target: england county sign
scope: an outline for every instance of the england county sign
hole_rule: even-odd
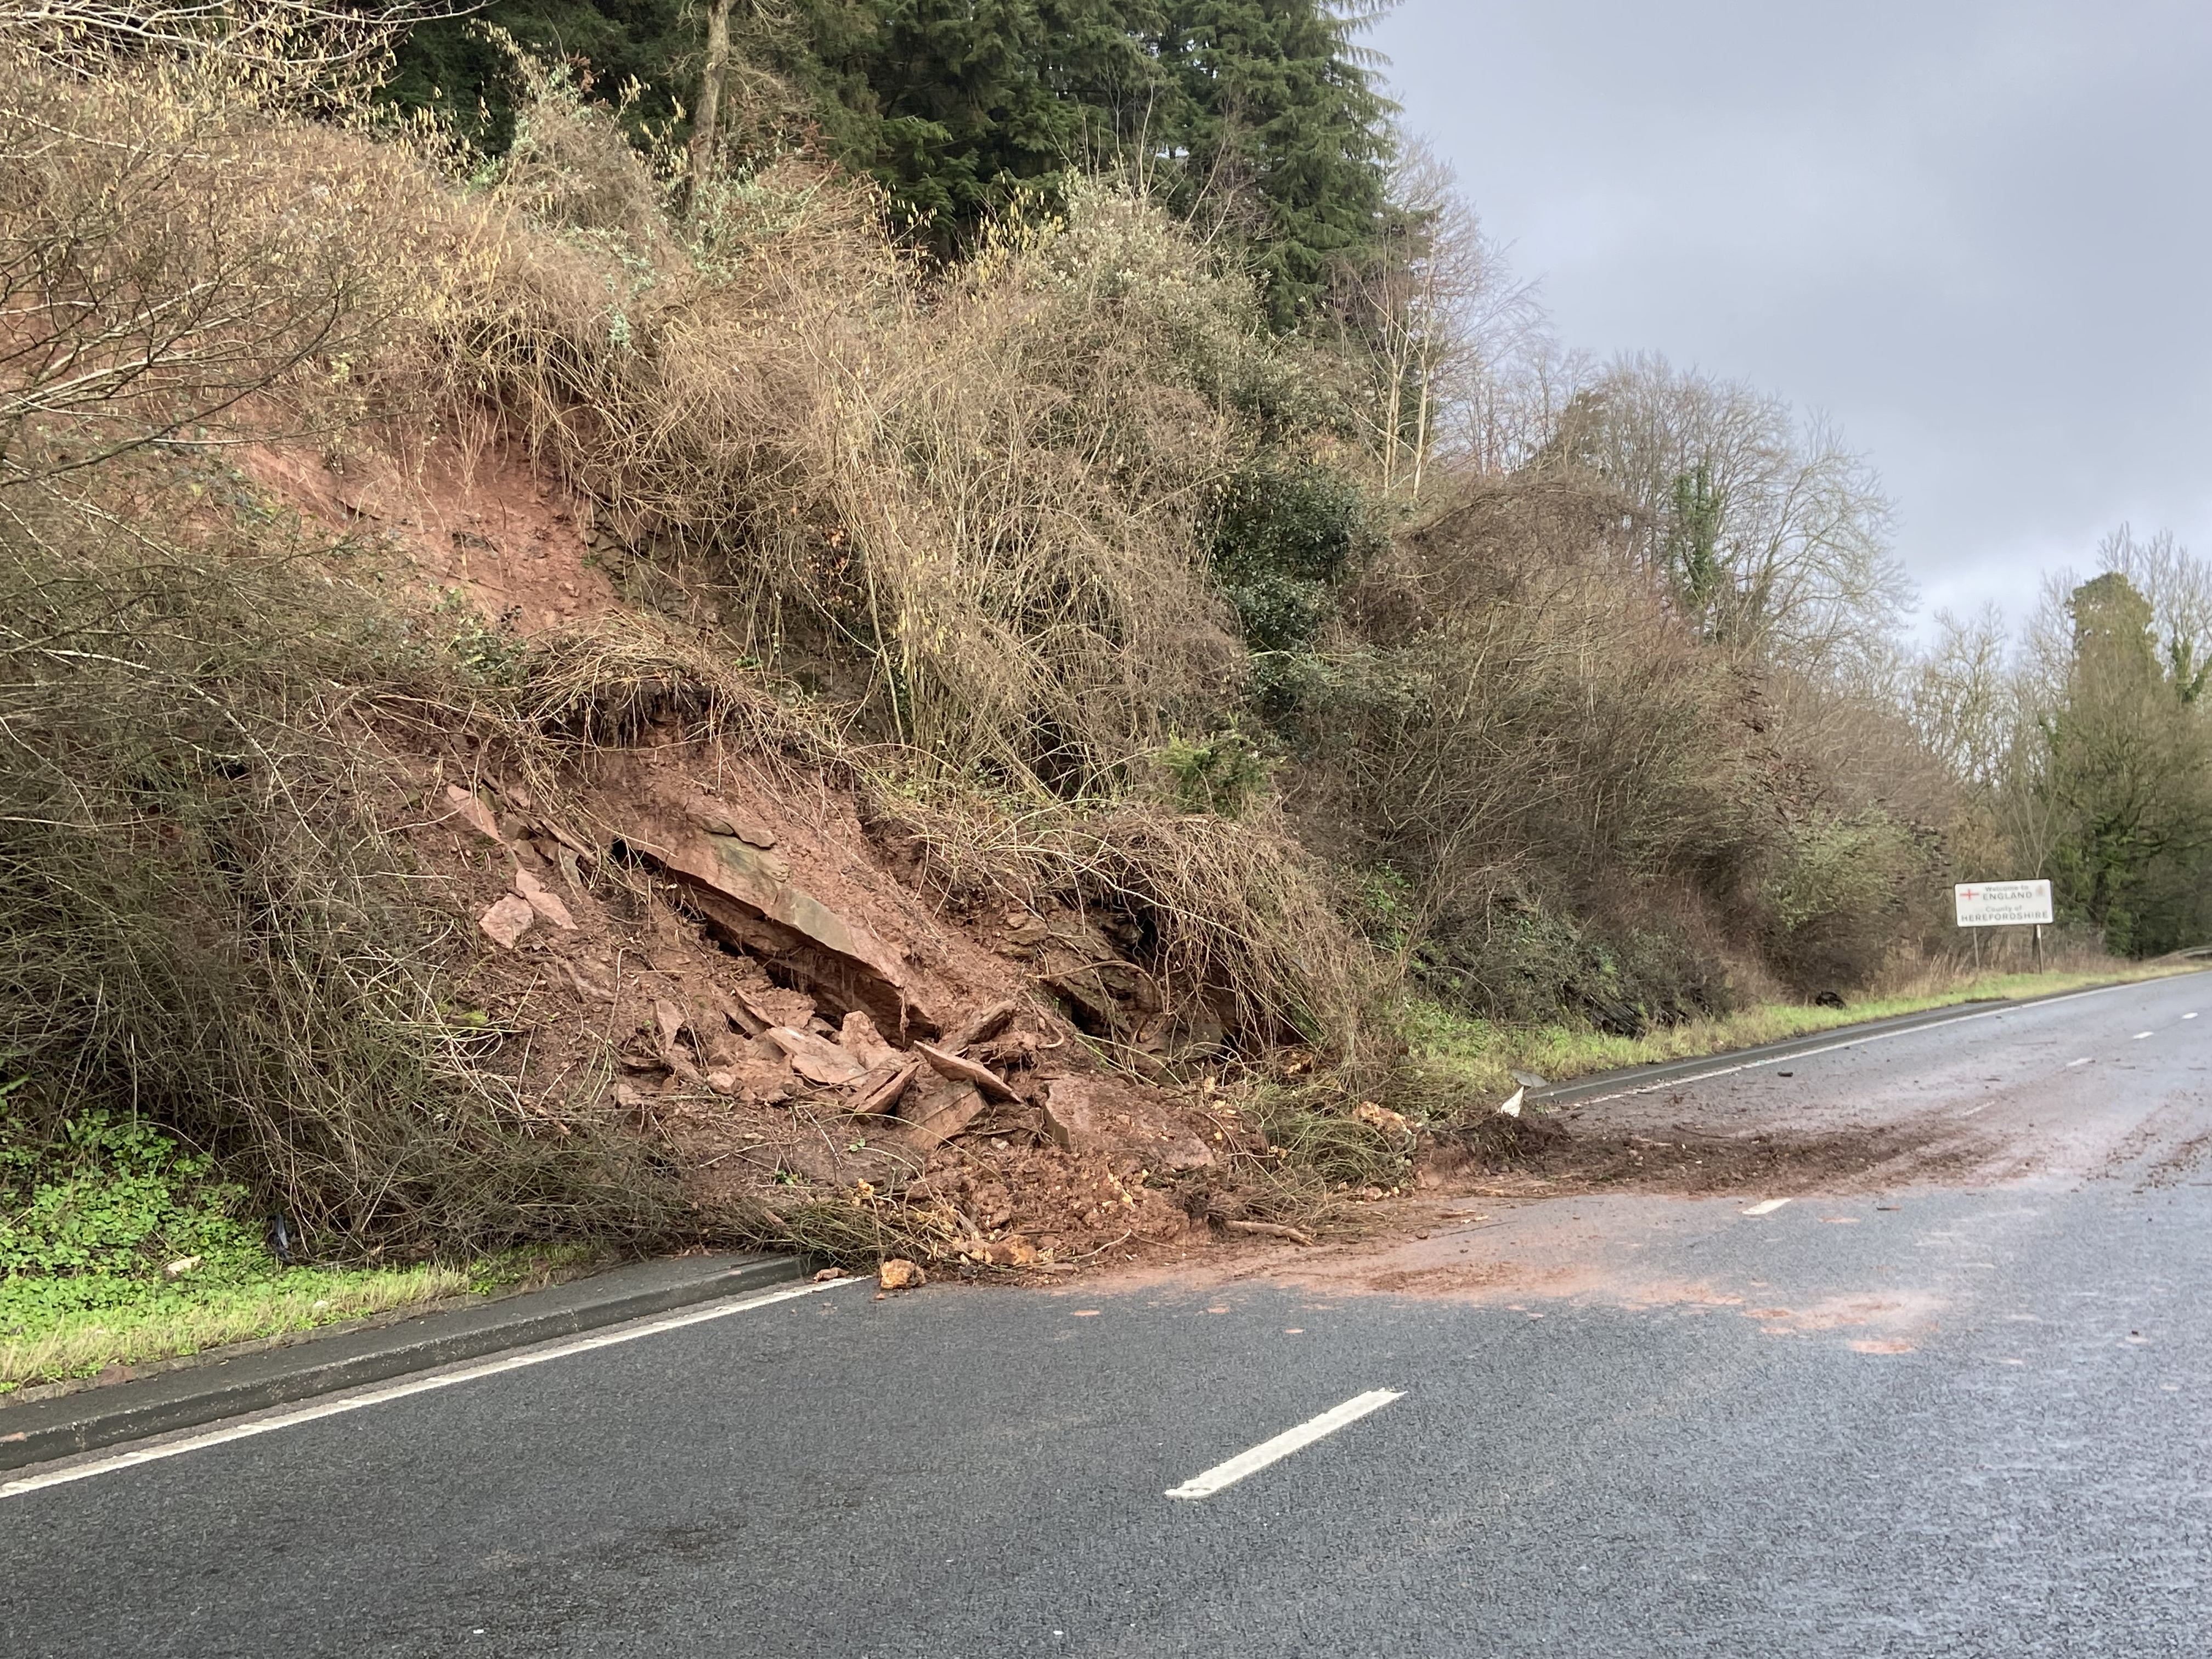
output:
[[[2051,886],[2048,879],[1958,884],[1954,889],[1957,923],[1961,927],[2045,924],[2053,921]]]

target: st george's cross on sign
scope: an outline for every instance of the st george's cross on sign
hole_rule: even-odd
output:
[[[1957,925],[1962,927],[2048,924],[2053,921],[2051,883],[2047,880],[1962,884],[1954,887]]]

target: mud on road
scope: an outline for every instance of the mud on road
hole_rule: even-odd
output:
[[[1146,1279],[1199,1287],[1261,1280],[1300,1285],[1322,1294],[1443,1295],[1506,1304],[1588,1297],[1624,1306],[1693,1304],[1771,1316],[1776,1330],[1852,1329],[1869,1352],[1902,1352],[1932,1315],[1925,1295],[1878,1285],[1814,1298],[1814,1305],[1762,1309],[1758,1279],[1659,1268],[1697,1259],[1695,1241],[1789,1205],[1837,1227],[1887,1226],[1939,1194],[2073,1192],[2099,1187],[2125,1194],[2212,1180],[2212,983],[2193,975],[1981,1012],[1952,1023],[1854,1041],[1846,1031],[1819,1053],[1714,1059],[1711,1072],[1607,1091],[1437,1133],[1413,1194],[1358,1206],[1359,1233],[1310,1250],[1260,1247],[1134,1268]]]

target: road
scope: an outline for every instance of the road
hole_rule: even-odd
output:
[[[884,1300],[842,1285],[229,1440],[0,1498],[0,1646],[8,1655],[975,1656],[2212,1655],[2212,981],[2193,977],[2102,992],[1578,1108],[1584,1123],[1936,1122],[1982,1137],[1934,1183],[1889,1168],[1834,1190],[1685,1199],[1647,1193],[1433,1200],[1424,1238],[1255,1255],[1036,1292],[939,1287]],[[1204,1498],[1166,1495],[1275,1436],[1378,1389],[1394,1397]]]

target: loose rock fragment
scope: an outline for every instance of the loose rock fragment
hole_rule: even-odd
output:
[[[479,918],[479,928],[496,944],[506,949],[514,949],[520,938],[532,926],[537,913],[527,901],[517,895],[509,894],[491,905]]]
[[[922,1062],[914,1061],[896,1069],[890,1077],[866,1089],[854,1100],[851,1109],[856,1113],[872,1115],[887,1112],[896,1106],[922,1070]]]
[[[693,822],[708,834],[732,836],[759,850],[771,849],[778,843],[776,836],[749,815],[723,802],[703,799],[695,803],[691,813]]]
[[[1055,1143],[1076,1153],[1128,1152],[1144,1158],[1150,1168],[1175,1171],[1209,1167],[1215,1162],[1212,1152],[1196,1136],[1167,1121],[1139,1094],[1102,1079],[1060,1077],[1048,1083],[1044,1125]]]
[[[457,817],[488,839],[498,842],[501,839],[495,820],[489,810],[476,794],[454,784],[447,784],[444,794],[453,811],[450,816]]]
[[[565,903],[526,869],[518,869],[514,880],[514,891],[538,915],[561,929],[574,932],[576,925]]]
[[[1410,1135],[1413,1133],[1411,1123],[1401,1115],[1371,1101],[1362,1101],[1353,1109],[1353,1119],[1389,1133]]]
[[[922,1287],[927,1282],[926,1276],[920,1267],[909,1261],[896,1258],[884,1261],[879,1270],[878,1279],[881,1288],[889,1291]]]
[[[787,1026],[775,1026],[762,1035],[785,1054],[795,1071],[811,1080],[834,1087],[852,1084],[866,1074],[868,1068],[844,1048],[817,1036]]]
[[[1267,1237],[1284,1239],[1301,1246],[1310,1247],[1315,1243],[1314,1237],[1301,1230],[1283,1224],[1243,1220],[1229,1220],[1222,1224],[1225,1231],[1235,1234]]]
[[[686,1016],[677,1004],[665,999],[655,1002],[654,1015],[659,1058],[672,1071],[690,1083],[703,1082],[698,1067],[683,1050],[678,1040],[688,1023]]]
[[[904,1055],[883,1038],[871,1017],[864,1012],[854,1010],[845,1016],[838,1040],[840,1045],[872,1071],[887,1067],[896,1069],[904,1062]]]
[[[750,1036],[760,1036],[774,1025],[781,1023],[772,1018],[743,988],[722,994],[721,1005],[724,1014],[730,1023]]]
[[[1019,1012],[1020,1005],[1012,1001],[1002,1001],[986,1009],[958,1030],[940,1046],[947,1052],[957,1054],[997,1035]]]
[[[996,1074],[982,1065],[926,1043],[916,1042],[915,1048],[940,1076],[971,1085],[988,1098],[1007,1102],[1018,1101],[1019,1096]]]
[[[932,1150],[963,1129],[982,1111],[985,1103],[982,1094],[970,1084],[951,1079],[934,1078],[907,1103],[902,1117],[909,1127],[911,1138],[925,1150]]]

